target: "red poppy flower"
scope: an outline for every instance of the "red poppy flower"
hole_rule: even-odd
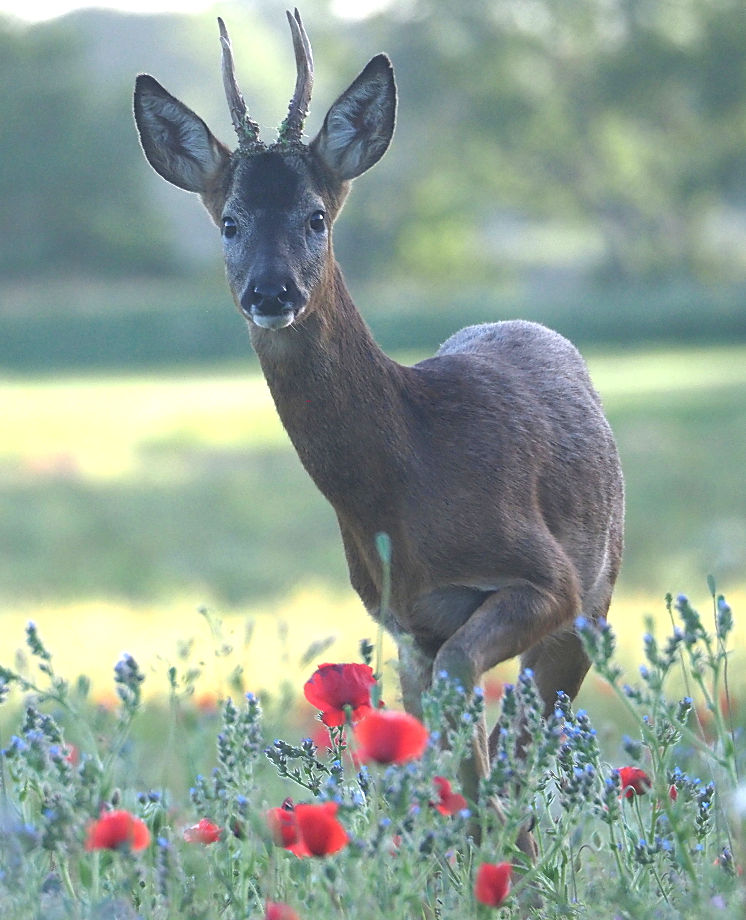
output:
[[[492,864],[484,863],[479,866],[476,877],[474,891],[477,900],[486,905],[496,907],[503,903],[509,893],[511,885],[510,877],[512,868],[510,863],[504,862],[499,864]]]
[[[289,850],[299,857],[310,856],[310,852],[303,842],[297,822],[293,805],[289,807],[276,807],[268,810],[266,817],[275,845],[283,847]]]
[[[202,818],[197,824],[186,828],[183,833],[184,840],[189,843],[200,843],[206,845],[217,842],[220,838],[223,830],[206,818]]]
[[[284,847],[300,857],[329,855],[343,848],[348,842],[348,835],[336,817],[338,807],[336,803],[326,803],[274,808],[267,813],[267,819],[275,844]]]
[[[300,920],[299,916],[289,905],[278,902],[271,902],[267,901],[265,915],[265,920]]]
[[[372,712],[355,726],[355,735],[358,745],[358,754],[362,761],[372,760],[382,764],[401,763],[421,756],[427,744],[428,732],[424,725],[416,718],[408,713],[391,710],[378,710]]]
[[[328,855],[342,849],[347,843],[349,839],[347,833],[336,817],[338,805],[332,801],[320,804],[301,804],[296,806],[295,814],[301,838],[311,855],[317,856]]]
[[[121,849],[141,850],[146,848],[150,842],[150,833],[144,822],[125,810],[102,811],[98,820],[91,822],[88,828],[85,850],[104,849]]]
[[[445,778],[440,776],[436,776],[432,779],[439,793],[439,801],[431,803],[441,814],[448,815],[453,815],[466,808],[467,808],[467,802],[463,795],[452,791],[451,783]]]
[[[624,797],[631,800],[634,795],[641,795],[647,792],[651,788],[652,783],[648,775],[642,769],[632,766],[618,768],[619,775]]]
[[[344,725],[347,720],[347,712],[345,707],[349,707],[351,721],[356,721],[362,718],[372,710],[370,698],[370,687],[376,683],[371,668],[367,665],[355,663],[343,664],[321,664],[304,686],[304,695],[311,704],[321,711],[322,721],[329,727]]]

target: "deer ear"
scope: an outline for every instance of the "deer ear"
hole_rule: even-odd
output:
[[[209,190],[220,171],[225,168],[230,158],[229,150],[214,137],[203,120],[161,86],[155,79],[148,75],[139,75],[136,81],[134,100],[134,115],[144,153],[150,164],[161,177],[180,188],[193,192],[204,193]]]
[[[330,171],[341,180],[354,179],[375,164],[387,150],[394,130],[397,98],[392,65],[387,55],[380,54],[372,59],[352,84],[333,104],[327,114],[320,132],[310,145]]]

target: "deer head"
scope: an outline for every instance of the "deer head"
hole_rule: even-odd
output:
[[[254,326],[275,332],[300,321],[314,310],[319,299],[314,296],[332,262],[331,228],[349,190],[349,182],[373,166],[387,150],[395,127],[396,91],[391,63],[383,53],[375,56],[329,110],[316,137],[308,145],[301,140],[313,82],[313,63],[310,45],[298,11],[288,15],[294,46],[297,74],[294,94],[276,140],[267,147],[259,138],[259,127],[251,118],[236,81],[230,41],[224,23],[219,19],[224,87],[239,146],[232,152],[215,137],[202,119],[147,74],[137,77],[134,101],[135,118],[144,152],[152,167],[167,181],[185,190],[198,193],[216,225],[221,228],[228,281],[236,304]]]

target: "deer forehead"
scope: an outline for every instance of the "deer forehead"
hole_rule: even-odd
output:
[[[238,156],[226,203],[227,208],[234,204],[246,212],[269,211],[291,214],[297,210],[305,211],[309,208],[319,208],[330,207],[330,197],[324,184],[313,168],[310,153],[297,152],[287,153],[276,150],[269,151],[249,157]]]

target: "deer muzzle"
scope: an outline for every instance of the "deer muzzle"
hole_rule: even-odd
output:
[[[240,300],[241,311],[256,325],[267,330],[278,330],[291,325],[305,306],[305,300],[296,286],[292,282],[268,281],[258,281],[250,283]]]

